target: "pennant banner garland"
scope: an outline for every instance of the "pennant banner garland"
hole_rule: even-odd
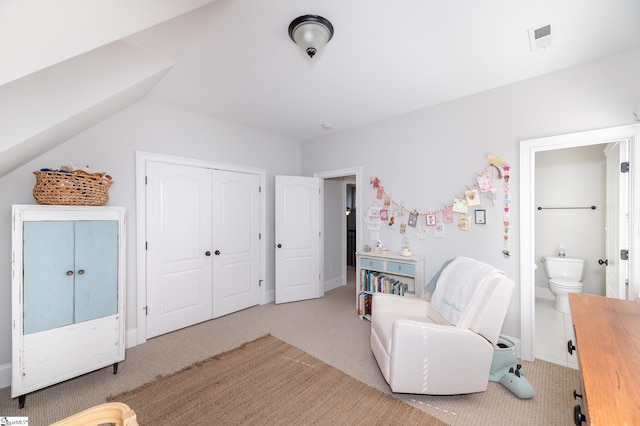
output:
[[[454,214],[458,212],[457,226],[459,230],[469,231],[474,220],[473,211],[475,211],[475,224],[486,224],[484,210],[477,209],[481,206],[482,193],[495,206],[497,197],[493,179],[504,180],[503,217],[503,225],[504,229],[502,254],[506,258],[510,257],[509,244],[510,209],[509,190],[509,176],[510,166],[501,158],[491,154],[487,158],[488,165],[482,173],[478,173],[476,181],[464,191],[462,195],[455,196],[450,204],[446,205],[439,209],[420,212],[416,209],[407,210],[403,203],[393,199],[390,194],[386,192],[378,177],[372,177],[369,182],[376,191],[376,200],[383,200],[382,207],[375,201],[365,215],[365,222],[370,230],[380,230],[383,226],[393,229],[399,228],[401,234],[406,234],[408,226],[416,229],[416,234],[419,239],[425,239],[427,227],[433,227],[435,237],[444,238],[444,224],[455,222]],[[408,212],[408,220],[399,222],[399,217],[403,217]]]

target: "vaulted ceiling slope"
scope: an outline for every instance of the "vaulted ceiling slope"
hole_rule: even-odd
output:
[[[73,0],[13,2],[0,0],[0,112],[0,156],[10,152],[10,164],[53,146],[142,96],[187,110],[301,141],[417,110],[590,61],[640,46],[640,2],[636,0],[480,0],[404,0],[400,2],[373,2],[369,0],[280,0],[276,1],[248,0]],[[311,60],[289,40],[287,29],[292,19],[305,14],[318,14],[330,20],[336,29],[333,40]],[[533,30],[549,26],[551,35],[531,44],[530,35]],[[20,111],[13,111],[11,123],[3,118],[19,99]],[[109,75],[108,91],[92,86]],[[0,161],[0,176],[12,167],[4,159]],[[54,86],[68,82],[64,99]],[[35,117],[27,117],[32,104],[37,106]]]
[[[81,0],[33,1],[0,1],[0,118],[0,176],[4,176],[30,159],[63,142],[130,104],[144,97],[174,64],[170,61],[118,40],[124,37],[208,4],[215,0],[95,0],[88,2]]]

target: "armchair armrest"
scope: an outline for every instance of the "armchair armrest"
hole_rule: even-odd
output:
[[[411,317],[420,316],[426,318],[429,302],[420,298],[409,296],[401,296],[382,293],[374,293],[373,296],[372,311],[372,315],[374,315],[378,312],[401,312]]]

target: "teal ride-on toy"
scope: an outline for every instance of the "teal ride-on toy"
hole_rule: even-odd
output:
[[[534,397],[535,392],[532,386],[523,374],[521,364],[519,364],[515,354],[515,344],[509,340],[500,335],[497,346],[494,350],[489,379],[491,381],[500,383],[517,396],[522,399],[529,399]]]

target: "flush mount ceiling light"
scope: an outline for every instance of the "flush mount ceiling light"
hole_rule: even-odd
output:
[[[310,58],[313,58],[317,51],[327,44],[334,34],[334,30],[332,25],[327,19],[317,15],[304,15],[295,19],[290,23],[288,31],[290,38],[307,53]]]

